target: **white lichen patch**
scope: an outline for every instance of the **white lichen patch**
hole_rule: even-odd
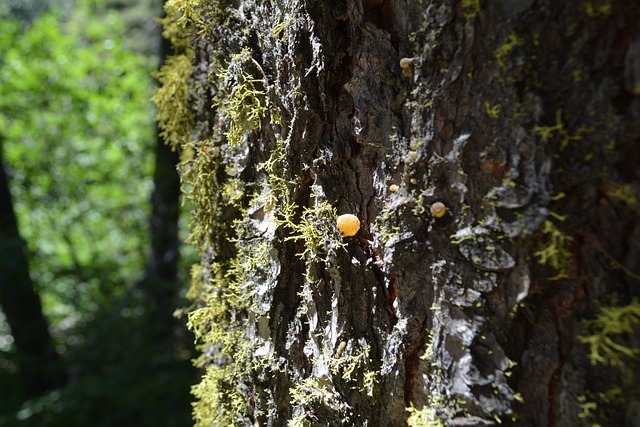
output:
[[[516,260],[494,241],[487,237],[482,237],[476,240],[469,240],[462,242],[459,246],[459,252],[477,268],[490,271],[503,271],[514,267]]]
[[[515,261],[513,257],[508,253],[491,237],[488,229],[481,226],[469,226],[459,230],[451,237],[454,244],[458,244],[459,251],[463,256],[473,264],[476,268],[489,271],[503,271],[514,267]]]

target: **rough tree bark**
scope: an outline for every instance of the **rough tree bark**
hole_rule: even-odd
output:
[[[195,206],[193,240],[202,248],[202,263],[194,268],[193,294],[199,297],[190,314],[190,325],[200,338],[205,375],[194,391],[198,401],[193,412],[198,425],[352,425],[356,426],[451,425],[585,426],[595,424],[639,426],[638,347],[640,248],[638,177],[640,130],[640,5],[626,1],[467,0],[457,1],[342,0],[320,1],[173,1],[168,3],[165,29],[179,49],[162,73],[163,87],[156,97],[167,139],[182,149],[181,176]],[[335,226],[336,214],[357,214],[362,226],[356,237],[342,237]]]
[[[63,385],[65,374],[48,328],[48,323],[43,313],[39,296],[35,291],[29,272],[25,241],[20,236],[9,187],[9,179],[5,170],[2,153],[2,140],[0,135],[0,304],[10,327],[16,348],[25,395],[29,397],[35,397],[55,386]]]

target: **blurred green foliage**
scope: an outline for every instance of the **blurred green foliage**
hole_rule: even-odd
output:
[[[4,156],[10,167],[12,190],[21,232],[31,251],[31,273],[43,300],[46,312],[56,324],[78,310],[91,312],[128,287],[122,285],[139,279],[148,242],[147,227],[151,186],[153,129],[150,99],[152,86],[148,69],[143,68],[137,56],[121,48],[123,29],[116,13],[108,13],[98,19],[90,15],[89,7],[77,7],[68,21],[63,22],[59,13],[48,13],[36,19],[31,27],[23,31],[17,23],[8,21],[0,24],[0,49],[2,53],[0,73],[0,129],[5,139]]]
[[[0,4],[0,19],[8,17],[11,17],[22,22],[30,22],[34,17],[38,16],[46,11],[54,4],[63,7],[69,6],[69,5],[72,0],[3,0]]]
[[[154,88],[150,74],[158,59],[132,52],[124,42],[129,35],[121,9],[107,8],[101,0],[84,0],[45,13],[36,18],[19,21],[6,18],[0,5],[0,133],[4,138],[3,151],[10,178],[13,198],[21,234],[28,244],[31,273],[70,379],[66,386],[34,400],[23,402],[15,357],[6,325],[0,312],[0,426],[183,426],[191,424],[189,386],[197,381],[191,363],[191,339],[179,325],[172,334],[155,330],[147,315],[144,296],[136,285],[144,275],[146,255],[149,245],[149,225],[155,138],[154,113],[150,100]],[[157,47],[159,39],[149,42]]]

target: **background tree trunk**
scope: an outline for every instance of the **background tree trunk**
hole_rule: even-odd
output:
[[[177,305],[178,285],[178,267],[180,251],[180,241],[178,235],[180,208],[180,179],[176,168],[179,158],[176,150],[167,144],[160,129],[158,129],[155,150],[155,163],[153,179],[154,185],[151,201],[152,210],[150,224],[151,248],[147,261],[146,273],[141,285],[157,324],[159,334],[165,334],[170,333],[174,322],[172,314]],[[171,43],[162,36],[159,48],[160,67],[171,52]]]
[[[183,151],[182,175],[195,205],[193,240],[202,248],[202,264],[194,270],[193,291],[201,299],[190,315],[190,324],[202,342],[203,381],[193,390],[198,400],[194,412],[198,425],[489,425],[498,423],[522,426],[638,425],[638,349],[640,237],[637,177],[640,130],[640,8],[636,2],[536,1],[336,1],[253,2],[171,2],[165,28],[183,48],[163,72],[163,87],[157,95],[163,129]],[[336,214],[357,214],[362,227],[355,237],[341,237],[335,225]]]
[[[35,291],[29,273],[25,242],[20,235],[9,188],[9,184],[2,154],[2,140],[0,135],[0,304],[11,330],[16,350],[26,397],[36,397],[54,386],[62,385],[65,375],[48,329],[48,324],[44,316],[39,296]]]

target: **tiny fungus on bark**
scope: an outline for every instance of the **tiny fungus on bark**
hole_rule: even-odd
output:
[[[414,59],[415,58],[406,58],[407,57],[400,59],[400,60],[399,64],[402,70],[403,75],[406,77],[411,77],[412,75],[412,71],[411,67],[413,63]]]
[[[399,186],[395,184],[391,184],[388,188],[390,192],[397,192],[399,190]]]
[[[410,68],[414,60],[414,58],[405,58],[407,57],[400,59],[400,67],[404,69],[405,68]]]
[[[337,227],[340,232],[344,237],[348,237],[353,236],[359,231],[360,227],[360,221],[356,215],[350,214],[342,214],[337,219]]]
[[[430,211],[432,215],[436,218],[440,218],[443,217],[446,213],[446,208],[444,204],[440,202],[436,202],[431,205]]]

